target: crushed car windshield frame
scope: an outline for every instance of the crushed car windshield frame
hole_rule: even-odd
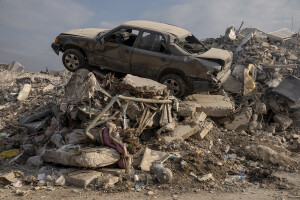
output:
[[[193,54],[194,53],[202,53],[208,50],[208,48],[193,35],[192,34],[182,38],[178,38],[178,36],[175,40],[175,43],[181,47],[189,53]]]

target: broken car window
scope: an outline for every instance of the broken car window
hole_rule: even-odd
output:
[[[185,49],[187,51],[191,53],[202,53],[206,51],[207,50],[205,46],[193,35],[190,35],[184,38],[181,38],[177,40],[179,45]]]
[[[133,46],[134,43],[139,33],[139,31],[137,30],[125,28],[121,28],[110,35],[104,40],[107,42],[108,42],[120,44],[129,46]]]
[[[154,33],[146,32],[144,32],[138,42],[137,47],[138,48],[151,51],[164,53],[168,53],[170,52],[166,49],[165,42],[165,41],[162,35]]]

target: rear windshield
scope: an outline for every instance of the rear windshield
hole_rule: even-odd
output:
[[[207,50],[206,46],[202,43],[193,35],[190,35],[184,38],[177,38],[177,44],[178,44],[183,48],[190,53],[202,53],[206,51]]]

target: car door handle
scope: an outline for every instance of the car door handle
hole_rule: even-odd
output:
[[[166,62],[168,60],[165,58],[160,58],[161,61]]]
[[[125,53],[130,54],[132,52],[129,50],[125,50]]]

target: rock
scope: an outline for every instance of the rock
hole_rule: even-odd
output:
[[[29,95],[31,89],[31,85],[29,84],[24,84],[24,85],[19,93],[17,98],[19,101],[23,101],[27,99]]]
[[[148,190],[147,195],[150,196],[154,195],[154,192],[153,191],[149,191]]]
[[[102,176],[103,173],[101,172],[96,171],[92,170],[78,170],[80,171],[76,171],[69,173],[65,176],[66,182],[67,184],[76,186],[80,187],[85,188],[92,182],[98,178]]]
[[[29,158],[28,157],[27,164],[27,165],[32,166],[38,167],[42,165],[44,164],[42,163],[44,163],[42,158],[40,157],[42,156],[33,156]]]
[[[294,121],[290,118],[280,113],[278,114],[277,114],[273,117],[274,121],[277,121],[275,122],[279,123],[281,130],[284,130],[288,128],[293,122]]]

